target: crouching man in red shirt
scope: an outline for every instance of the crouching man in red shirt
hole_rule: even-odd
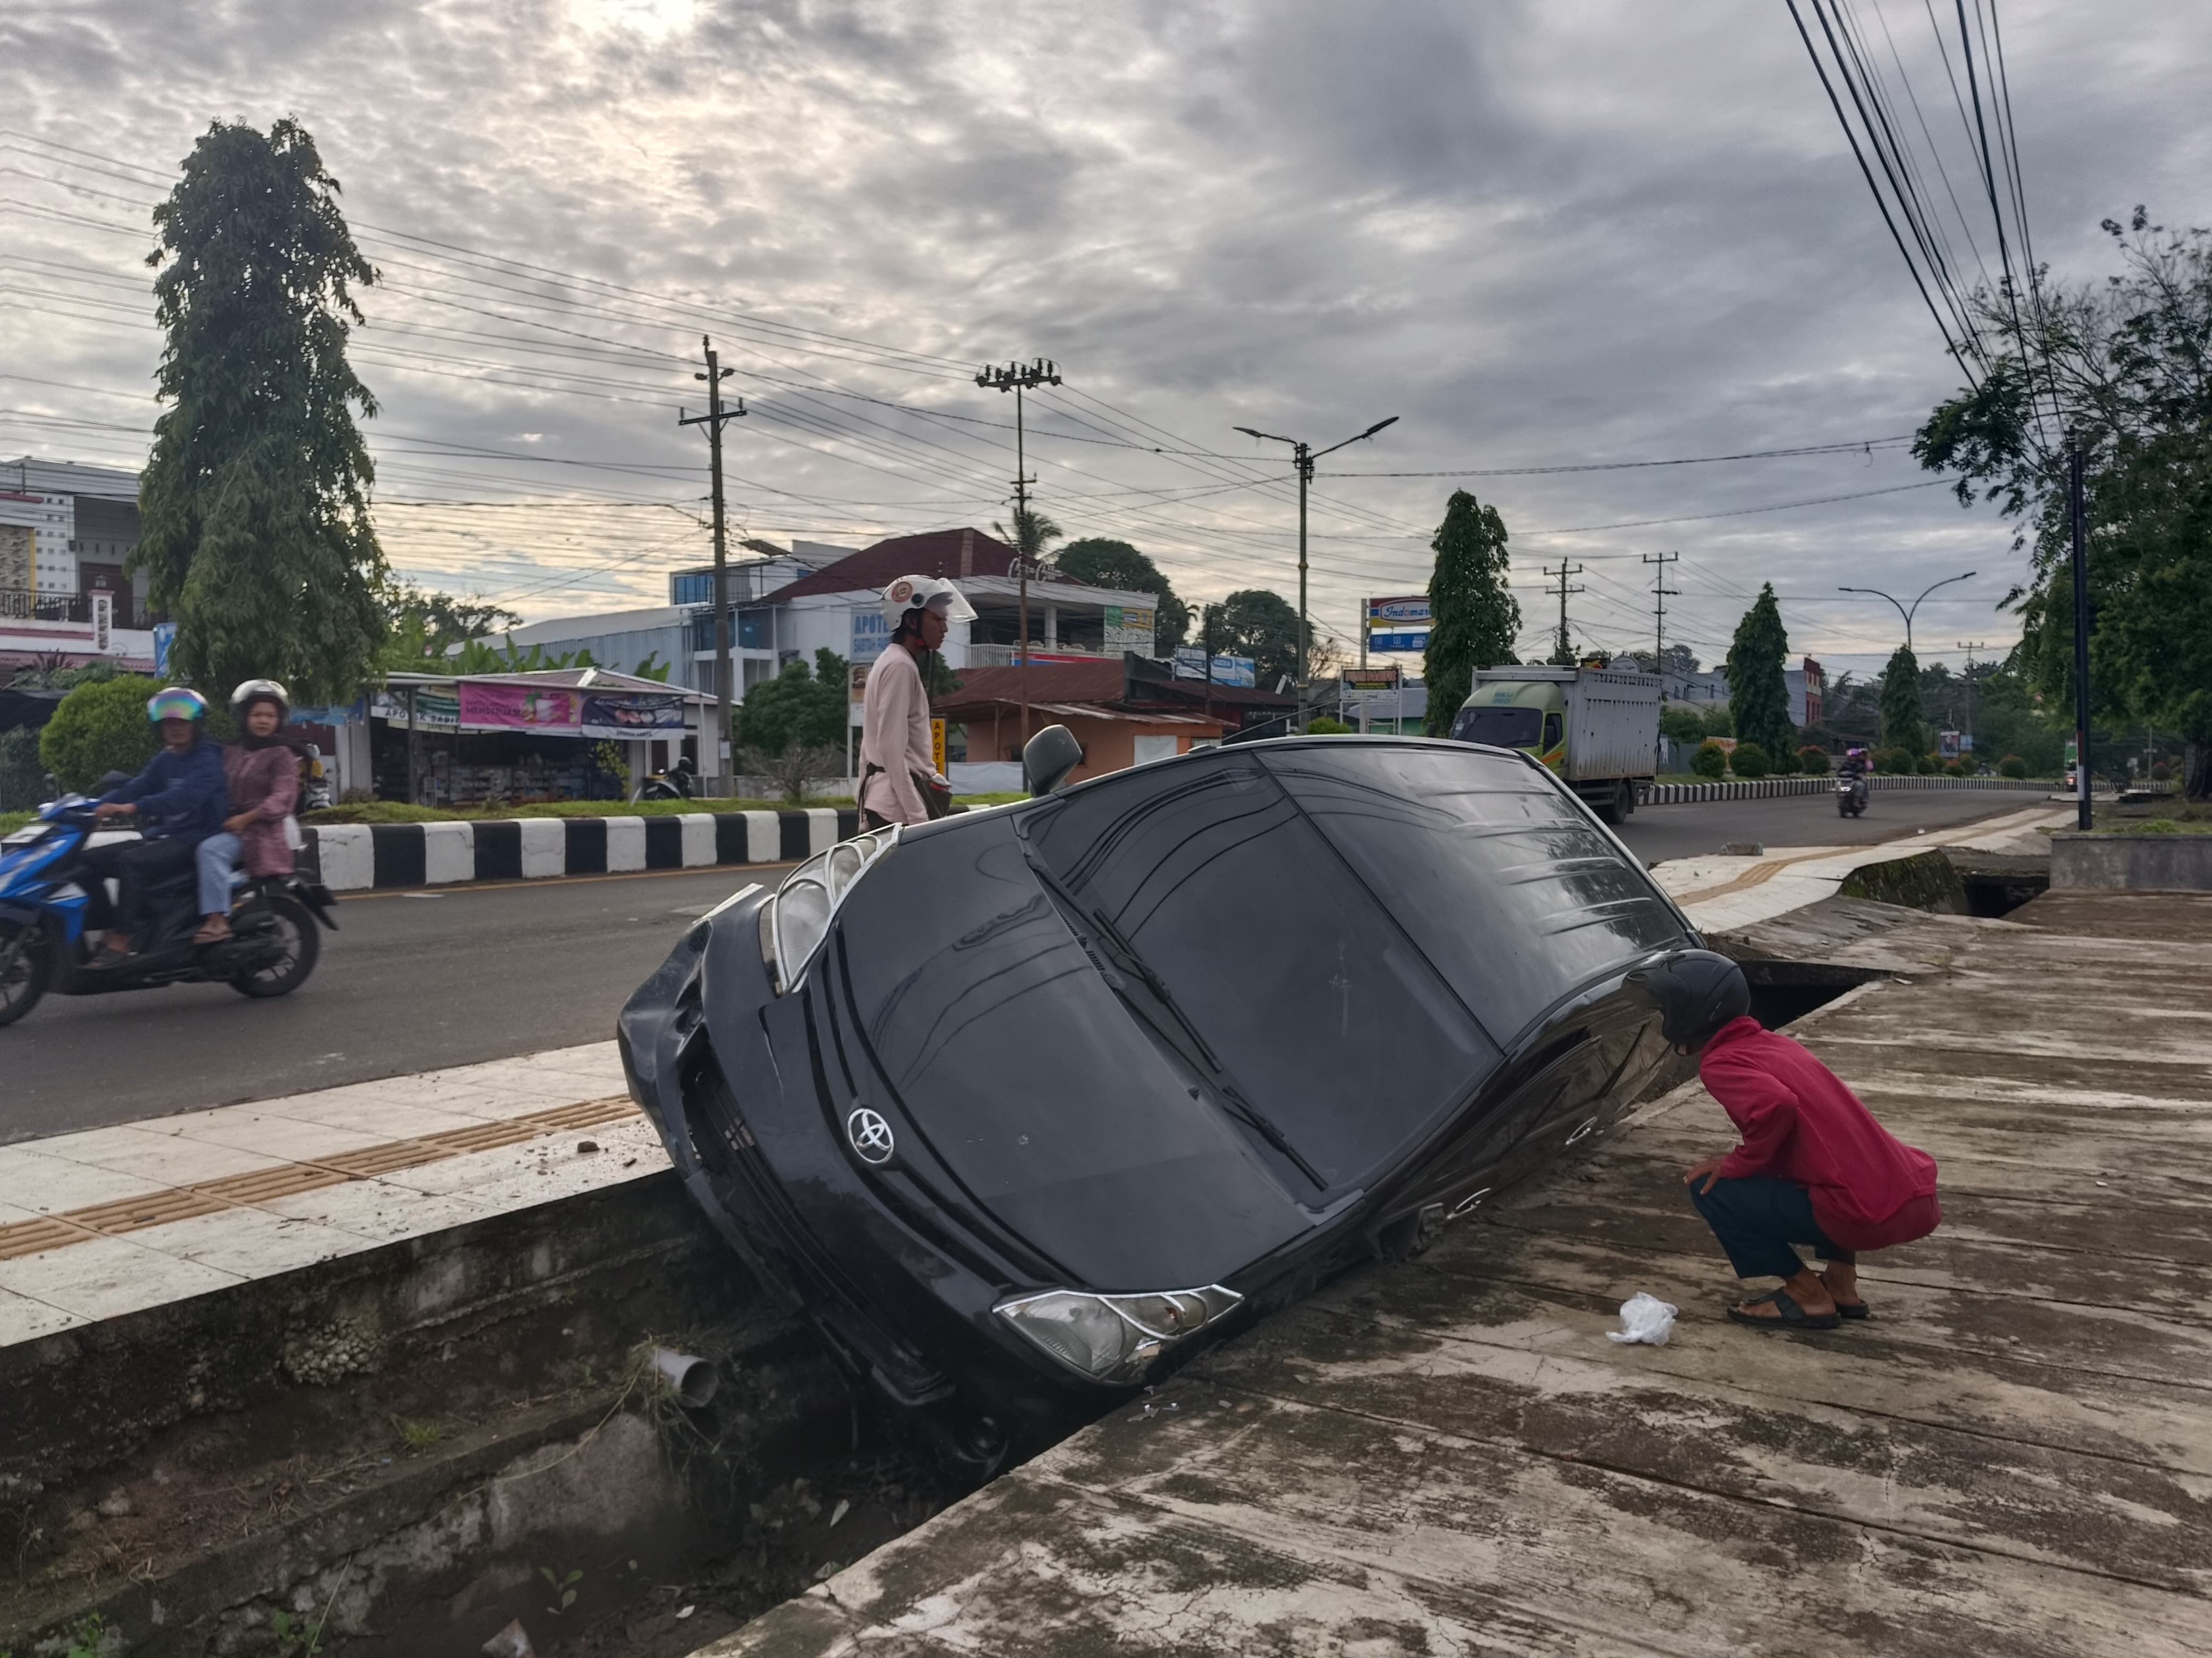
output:
[[[1700,1080],[1736,1126],[1742,1141],[1732,1152],[1701,1161],[1685,1174],[1691,1198],[1741,1278],[1780,1277],[1783,1288],[1728,1309],[1730,1320],[1761,1328],[1830,1329],[1869,1315],[1856,1284],[1856,1255],[1930,1235],[1941,1223],[1934,1159],[1893,1137],[1842,1082],[1802,1045],[1749,1017],[1750,994],[1740,967],[1717,953],[1684,951],[1631,975],[1661,1011],[1662,1035],[1682,1054],[1698,1057]],[[1826,1269],[1816,1274],[1798,1255],[1796,1245],[1808,1245]]]

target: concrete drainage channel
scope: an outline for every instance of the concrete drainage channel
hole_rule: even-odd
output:
[[[0,1654],[376,1655],[494,1653],[664,1658],[689,1653],[920,1521],[955,1495],[914,1462],[805,1332],[771,1309],[667,1176],[659,1176],[0,1351]]]

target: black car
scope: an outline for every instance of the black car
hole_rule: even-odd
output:
[[[1665,1056],[1653,1011],[1623,983],[1634,966],[1698,939],[1635,858],[1546,769],[1516,753],[1449,741],[1334,736],[1229,745],[1104,776],[1032,800],[846,841],[799,866],[774,895],[739,894],[700,921],[623,1011],[619,1035],[630,1085],[698,1203],[761,1278],[811,1318],[841,1357],[975,1475],[1158,1376],[1199,1346],[1361,1258],[1417,1251],[1438,1228],[1622,1114]]]

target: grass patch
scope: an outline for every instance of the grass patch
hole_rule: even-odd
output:
[[[0,812],[0,835],[10,833],[33,821],[38,814],[30,811]]]
[[[2097,834],[2122,835],[2212,834],[2212,810],[2185,808],[2179,812],[2146,818],[2124,818],[2096,823],[2091,831]]]
[[[419,1453],[433,1448],[444,1439],[444,1429],[435,1421],[395,1418],[394,1424],[403,1442],[408,1450]]]
[[[299,821],[307,825],[327,825],[492,821],[535,817],[594,817],[613,816],[651,816],[791,809],[790,803],[763,799],[719,799],[689,801],[658,801],[631,803],[613,800],[538,802],[477,807],[428,807],[393,800],[337,805],[306,814]],[[806,802],[810,807],[850,808],[850,797],[815,797]]]

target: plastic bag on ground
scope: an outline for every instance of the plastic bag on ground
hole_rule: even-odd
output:
[[[1607,1333],[1609,1340],[1618,1343],[1638,1343],[1661,1346],[1668,1344],[1678,1309],[1640,1291],[1622,1304],[1619,1311],[1623,1327],[1620,1331]]]

